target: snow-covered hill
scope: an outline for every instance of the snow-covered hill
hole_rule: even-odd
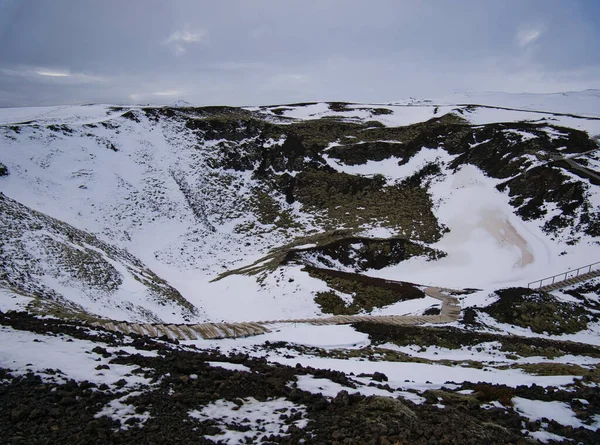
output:
[[[597,443],[600,423],[600,278],[544,293],[527,289],[528,282],[600,260],[600,175],[598,91],[552,95],[463,95],[429,101],[414,99],[386,104],[319,103],[247,107],[128,107],[100,105],[0,110],[0,393],[4,399],[0,427],[11,442],[158,443],[435,443],[451,436],[458,443],[517,443],[521,441]],[[265,324],[271,332],[243,339],[173,341],[111,332],[82,323],[100,319],[153,322],[284,320]],[[319,326],[284,321],[340,315],[439,315],[439,301],[426,295],[427,286],[440,286],[462,305],[458,322],[425,326],[379,324],[365,321],[348,326]]]
[[[314,302],[315,294],[331,290],[329,285],[294,266],[270,262],[274,249],[284,250],[308,243],[327,243],[340,237],[331,231],[346,230],[354,236],[402,236],[446,253],[435,262],[425,255],[386,263],[384,267],[364,271],[367,275],[456,288],[475,287],[491,290],[508,285],[522,285],[539,277],[597,260],[597,218],[600,200],[594,179],[558,161],[549,163],[553,156],[581,156],[579,161],[593,169],[600,161],[590,136],[600,133],[600,119],[464,105],[439,105],[423,102],[416,105],[302,104],[243,109],[227,108],[131,108],[96,106],[1,110],[4,123],[0,130],[0,160],[10,173],[0,179],[0,190],[9,198],[131,252],[211,319],[273,319],[316,316],[323,309]],[[234,274],[213,282],[220,275],[265,260],[258,276]],[[544,191],[528,186],[541,178],[556,188]],[[531,106],[531,96],[523,95],[523,108]],[[67,291],[66,299],[75,302],[81,297]],[[548,96],[550,110],[555,112],[555,96]],[[583,96],[587,104],[598,96],[590,93]],[[518,97],[511,96],[511,104],[518,106]],[[96,307],[99,315],[114,316]],[[390,311],[402,311],[402,302]],[[541,107],[544,98],[536,96]]]

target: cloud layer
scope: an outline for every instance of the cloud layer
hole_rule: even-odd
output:
[[[170,103],[181,98],[196,104],[223,104],[242,105],[317,100],[390,101],[412,96],[429,97],[460,91],[514,91],[549,92],[600,87],[600,4],[591,0],[542,0],[493,2],[432,0],[427,2],[394,0],[367,2],[355,0],[268,0],[178,1],[146,0],[87,2],[72,0],[1,0],[0,13],[0,106],[38,105],[91,102],[130,103]]]

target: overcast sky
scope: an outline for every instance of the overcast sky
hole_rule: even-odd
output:
[[[180,0],[0,0],[0,107],[79,103],[172,103],[181,98],[195,104],[251,105],[320,100],[383,102],[412,97],[426,98],[467,91],[550,92],[600,88],[600,0],[298,0]]]

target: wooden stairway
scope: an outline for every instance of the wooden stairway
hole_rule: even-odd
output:
[[[596,262],[582,267],[539,280],[529,283],[528,286],[531,289],[547,292],[570,286],[600,276],[600,262]],[[550,282],[547,284],[543,284],[546,282]]]
[[[537,289],[542,291],[547,292],[561,288],[567,287],[571,285],[586,281],[592,278],[600,276],[600,270],[590,272],[586,273],[570,278],[556,282],[552,284],[546,285]]]
[[[245,337],[270,332],[268,325],[287,323],[303,323],[315,325],[335,325],[350,324],[360,322],[394,325],[444,324],[456,321],[460,316],[460,307],[458,299],[450,295],[453,290],[434,287],[428,287],[423,290],[428,296],[442,301],[440,315],[423,315],[417,316],[395,315],[339,315],[328,317],[297,319],[271,320],[265,321],[249,322],[211,323],[187,324],[142,323],[120,322],[109,320],[98,320],[90,323],[91,326],[104,328],[116,332],[127,334],[135,334],[152,337],[166,337],[175,340],[216,339]]]

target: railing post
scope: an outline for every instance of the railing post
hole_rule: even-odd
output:
[[[528,288],[536,288],[536,284],[538,285],[537,288],[554,285],[555,283],[565,281],[571,278],[575,278],[580,276],[584,274],[583,269],[588,268],[588,273],[591,273],[593,267],[595,267],[594,272],[597,268],[600,272],[600,261],[588,265],[582,266],[578,268],[561,273],[532,282],[528,283]],[[551,284],[544,285],[544,281],[551,280]],[[571,274],[571,276],[568,275]]]

